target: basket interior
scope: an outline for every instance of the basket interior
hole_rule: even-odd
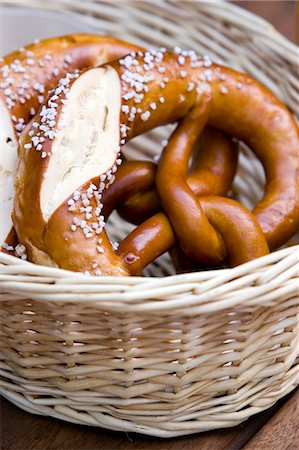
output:
[[[200,55],[208,54],[213,60],[250,74],[268,87],[292,110],[296,111],[296,65],[290,55],[282,51],[284,41],[278,41],[283,38],[264,21],[248,14],[244,16],[241,10],[233,5],[220,2],[219,8],[212,8],[208,1],[199,3],[190,1],[182,2],[163,1],[151,3],[147,1],[141,2],[126,1],[115,4],[111,2],[78,1],[66,2],[45,2],[38,0],[33,3],[24,1],[21,6],[30,6],[33,14],[46,14],[50,12],[38,8],[59,9],[60,20],[65,24],[69,23],[73,30],[97,32],[125,39],[150,48],[164,46],[171,48],[177,45],[184,49],[193,49]],[[238,171],[229,195],[251,209],[262,196],[265,178],[263,168],[255,156],[244,144],[240,143],[240,151]],[[125,153],[128,159],[151,159],[161,152],[163,140],[169,137],[173,126],[164,126],[138,137],[125,146]],[[134,228],[114,213],[109,221],[107,229],[111,240],[119,241]],[[144,270],[144,276],[162,276],[174,274],[173,268],[168,255],[164,255]],[[57,27],[55,15],[49,17]],[[40,27],[36,30],[29,30],[34,37]],[[19,2],[10,1],[9,5],[14,4],[20,6]],[[237,16],[232,16],[232,7]],[[294,239],[291,244],[297,243],[298,239]],[[49,24],[49,35],[52,29]],[[288,77],[280,75],[288,73]],[[62,15],[61,9],[65,10]],[[24,10],[28,15],[28,10]],[[273,64],[269,64],[270,59]]]

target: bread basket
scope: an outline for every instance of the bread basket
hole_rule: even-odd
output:
[[[142,278],[90,277],[57,269],[38,266],[0,253],[1,273],[0,295],[1,331],[0,383],[2,395],[24,410],[76,423],[163,437],[179,436],[217,428],[231,427],[268,408],[299,384],[298,363],[298,265],[299,247],[294,239],[288,246],[269,255],[235,268],[174,275],[167,255],[149,267]],[[250,74],[270,88],[295,113],[298,95],[297,71],[299,49],[283,37],[268,23],[230,3],[222,2],[200,2],[160,1],[156,2],[38,1],[22,2],[22,6],[66,10],[70,18],[83,21],[85,27],[151,47],[179,45],[213,57]],[[248,149],[243,146],[233,196],[248,206],[253,206],[262,194],[264,176],[260,164]],[[133,141],[129,147],[131,156],[152,157],[160,151],[161,140],[169,135],[169,127],[163,127]],[[129,227],[114,215],[109,227],[114,239],[121,239]],[[11,6],[19,1],[4,2]]]

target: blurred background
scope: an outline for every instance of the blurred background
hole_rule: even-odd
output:
[[[283,34],[289,39],[294,42],[296,41],[296,33],[297,35],[297,45],[299,42],[299,8],[298,1],[294,0],[248,0],[234,1],[230,0],[234,3],[264,18],[270,22]]]
[[[299,44],[299,8],[297,0],[227,0],[239,6],[264,18],[274,25],[279,31],[292,41],[296,43],[296,36]],[[41,1],[37,2],[37,0],[0,0],[0,9],[2,5],[7,6],[25,6],[26,3],[32,6],[36,3],[41,3]],[[41,0],[45,7],[55,8],[55,9],[59,8],[59,4],[67,3],[71,5],[74,0]],[[212,1],[214,0],[190,0],[188,1],[199,2]],[[111,3],[117,1],[127,1],[125,0],[104,0]],[[145,1],[151,1],[151,3],[159,2],[161,0],[144,0]],[[296,16],[297,18],[297,37],[296,34]],[[0,15],[0,31],[1,29],[1,13]],[[85,0],[81,0],[83,6]],[[181,0],[169,0],[175,2]],[[2,34],[1,39],[5,38]],[[140,2],[143,0],[136,0]]]

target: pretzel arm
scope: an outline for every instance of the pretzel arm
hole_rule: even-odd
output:
[[[155,183],[153,183],[152,189],[147,190],[143,190],[128,198],[128,199],[124,204],[119,206],[117,209],[118,214],[125,220],[133,224],[138,225],[142,223],[150,217],[158,213],[161,209],[160,201],[157,195],[155,188]]]
[[[214,195],[221,196],[226,195],[230,188],[237,170],[238,156],[238,150],[237,145],[233,142],[224,134],[210,127],[206,127],[199,140],[199,145],[195,146],[195,150],[192,155],[191,173],[187,176],[187,183],[196,196]]]
[[[124,240],[122,240],[119,246],[118,252],[122,260],[126,262],[130,274],[135,275],[140,275],[143,269],[158,257],[165,253],[174,245],[176,238],[171,225],[166,215],[162,213],[158,213],[147,220],[130,233]]]
[[[103,194],[103,215],[107,218],[114,209],[118,208],[129,199],[135,196],[139,191],[153,187],[155,182],[156,164],[148,161],[124,161],[115,174],[115,181]]]

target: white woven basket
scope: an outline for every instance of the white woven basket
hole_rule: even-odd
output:
[[[148,268],[147,273],[152,278],[90,278],[66,271],[38,266],[1,254],[1,282],[0,286],[1,312],[1,391],[6,398],[27,411],[73,422],[164,437],[177,436],[217,428],[230,427],[269,407],[298,385],[298,246],[294,245],[236,268],[163,277],[172,273],[166,256]],[[59,1],[37,2],[22,1],[21,5],[64,9],[80,15],[84,26],[145,45],[191,48],[210,55],[251,74],[266,85],[294,111],[297,107],[298,96],[297,69],[298,48],[280,35],[267,22],[231,4],[220,2],[137,2]],[[264,180],[261,166],[248,150],[244,148],[234,189],[237,198],[247,205],[253,205],[261,195]],[[130,155],[151,157],[160,151],[160,143],[170,130],[166,126],[130,143]],[[111,228],[115,239],[120,239],[128,230],[128,226],[114,217]],[[17,1],[3,2],[12,5],[21,6]]]

